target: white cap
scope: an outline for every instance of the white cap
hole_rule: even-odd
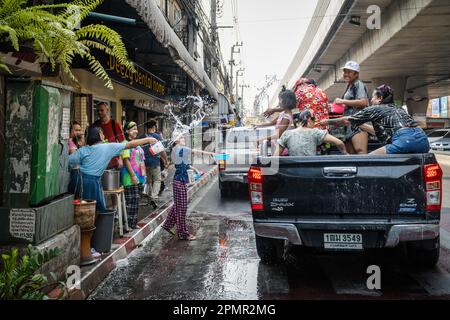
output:
[[[348,61],[342,69],[346,69],[358,72],[360,72],[360,66],[357,62],[353,61]]]

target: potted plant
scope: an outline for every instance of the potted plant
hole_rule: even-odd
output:
[[[65,285],[62,281],[58,283],[55,274],[51,272],[50,275],[54,283],[50,284],[46,276],[37,272],[41,267],[55,257],[61,252],[59,248],[47,250],[42,253],[37,251],[30,245],[28,245],[25,256],[19,257],[19,249],[13,248],[10,253],[1,254],[0,271],[0,300],[16,300],[20,299],[35,300],[42,300],[49,299],[45,292],[49,292],[52,287],[60,286],[60,293],[59,300],[64,295],[65,289]]]

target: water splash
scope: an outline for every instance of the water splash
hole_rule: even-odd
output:
[[[177,103],[168,103],[164,108],[174,125],[174,129],[170,140],[167,144],[170,146],[179,138],[192,132],[194,128],[202,124],[203,119],[213,111],[213,107],[215,103],[214,99],[203,98],[199,96],[188,96],[182,99]],[[177,115],[175,110],[181,111],[181,114]]]

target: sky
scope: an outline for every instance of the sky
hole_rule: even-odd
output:
[[[234,56],[236,63],[240,61],[245,69],[243,77],[239,77],[239,84],[245,83],[251,86],[244,91],[244,104],[246,108],[253,107],[254,98],[258,91],[265,83],[265,75],[277,75],[277,79],[281,80],[299,47],[317,4],[317,0],[219,0],[219,3],[223,3],[223,17],[218,19],[218,26],[225,26],[233,25],[233,14],[237,16],[237,28],[231,29],[218,29],[220,42],[223,56],[228,68],[232,45],[242,41],[241,53]],[[277,87],[273,86],[270,95]]]

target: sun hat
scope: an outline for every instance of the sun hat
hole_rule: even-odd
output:
[[[344,69],[351,70],[356,72],[360,72],[360,66],[357,62],[353,61],[348,61],[342,69]]]

